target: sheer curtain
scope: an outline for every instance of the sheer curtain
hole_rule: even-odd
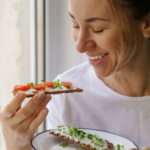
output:
[[[71,29],[72,25],[70,17],[68,14],[68,1],[66,0],[47,0],[45,4],[45,13],[46,18],[45,31],[45,38],[46,36],[45,43],[46,48],[45,55],[45,77],[47,81],[52,80],[56,77],[56,75],[61,73],[72,67],[77,65],[83,62],[87,61],[87,56],[84,55],[86,54],[79,54],[75,48],[75,43],[72,38],[71,35]]]

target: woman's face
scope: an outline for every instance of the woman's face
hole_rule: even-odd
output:
[[[113,73],[119,61],[120,45],[119,31],[117,27],[116,22],[111,11],[111,9],[109,3],[105,0],[69,0],[69,13],[73,24],[72,31],[72,36],[74,40],[76,43],[76,48],[80,53],[84,53],[86,54],[91,65],[93,66],[96,73],[99,77],[104,77],[108,76]]]

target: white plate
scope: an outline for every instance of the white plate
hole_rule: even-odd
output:
[[[79,146],[75,144],[69,143],[69,142],[52,135],[49,134],[49,133],[50,130],[38,134],[32,139],[31,144],[34,149],[35,150],[75,150],[80,147]],[[114,144],[114,150],[117,150],[117,144],[124,145],[124,146],[123,150],[130,150],[132,148],[138,148],[138,146],[131,141],[125,138],[115,134],[103,131],[98,130],[86,129],[81,129],[84,131],[88,133],[95,134],[99,135],[102,139],[107,140],[112,143]],[[61,146],[60,145],[61,143],[65,143],[63,142],[68,143],[68,146],[64,148]],[[85,150],[83,147],[82,150]]]

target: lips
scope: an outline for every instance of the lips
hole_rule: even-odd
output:
[[[94,66],[97,66],[101,64],[108,58],[109,54],[110,53],[107,53],[103,54],[94,56],[90,56],[88,57],[89,59],[90,64]]]

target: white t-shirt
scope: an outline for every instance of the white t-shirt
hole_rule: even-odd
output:
[[[49,110],[49,114],[47,118],[47,125],[48,129],[52,129],[59,125],[71,125],[73,122],[73,126],[81,128],[88,128],[102,130],[114,133],[120,135],[129,139],[141,148],[145,146],[150,146],[150,96],[136,97],[131,97],[122,95],[115,92],[104,84],[97,76],[94,71],[92,66],[87,62],[70,69],[62,74],[57,76],[61,81],[68,81],[72,82],[74,87],[78,87],[83,89],[83,93],[70,93],[66,94],[52,95],[52,99],[47,106]]]

